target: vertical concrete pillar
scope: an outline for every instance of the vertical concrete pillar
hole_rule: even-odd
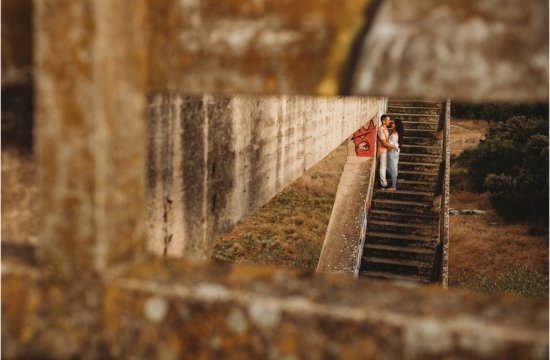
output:
[[[41,259],[60,278],[84,278],[99,275],[120,262],[131,260],[144,250],[146,121],[145,115],[147,71],[146,0],[42,0],[34,2],[35,28],[34,32],[36,107],[36,147],[41,213],[41,229],[39,243]]]

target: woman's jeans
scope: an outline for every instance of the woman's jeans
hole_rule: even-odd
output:
[[[394,150],[388,150],[387,156],[388,160],[388,166],[391,178],[392,186],[392,188],[396,188],[397,177],[398,173],[398,168],[399,152]]]

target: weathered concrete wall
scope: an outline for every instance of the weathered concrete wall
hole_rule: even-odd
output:
[[[228,229],[245,216],[265,203],[339,145],[367,120],[378,114],[379,102],[378,98],[320,98],[300,96],[192,96],[167,93],[151,94],[149,108],[148,207],[149,246],[155,253],[198,258],[207,258],[217,236]]]
[[[37,201],[38,197],[35,179],[35,166],[33,156],[33,139],[32,134],[34,97],[32,79],[32,0],[6,0],[1,2],[1,68],[2,74],[1,105],[1,112],[2,130],[1,134],[2,154],[1,168],[2,178],[2,242],[35,243],[38,226],[36,219],[38,211]]]
[[[2,215],[1,213],[2,225],[1,231],[2,239],[2,243],[35,244],[37,243],[38,224],[37,217],[39,210],[37,202],[38,194],[35,178],[36,166],[34,159],[30,156],[21,154],[8,148],[2,151],[2,168],[1,172],[2,180]]]
[[[126,260],[142,253],[145,245],[145,214],[146,90],[147,66],[145,26],[147,9],[143,0],[88,0],[76,1],[42,0],[34,2],[34,55],[35,117],[37,176],[40,195],[40,229],[39,238],[41,258],[55,276],[62,278],[94,279],[122,259]]]
[[[3,0],[1,3],[1,55],[2,86],[31,85],[32,81],[32,66],[33,58],[32,35],[32,0]]]
[[[357,145],[352,137],[348,142],[348,156],[341,177],[321,253],[316,272],[332,272],[353,275],[357,264],[357,257],[360,251],[361,230],[363,225],[366,208],[373,190],[375,161],[376,136],[369,136],[368,148],[373,150],[373,154],[369,156],[359,156],[356,152]],[[367,129],[368,134],[375,134],[377,128],[375,124],[381,114],[377,113],[362,129]]]
[[[254,57],[255,61],[240,67],[248,53],[232,58],[216,52],[232,45],[216,47],[204,57],[190,58],[178,55],[177,42],[192,43],[192,39],[168,37],[180,25],[206,27],[203,17],[189,16],[194,12],[172,11],[171,6],[201,6],[202,2],[122,0],[35,0],[34,73],[37,91],[36,132],[41,211],[40,261],[25,265],[9,258],[2,261],[2,357],[103,358],[135,353],[140,358],[210,354],[276,357],[282,354],[325,357],[390,358],[462,357],[467,358],[528,358],[543,359],[548,357],[548,302],[428,288],[405,288],[393,283],[355,282],[339,278],[312,278],[262,268],[197,266],[158,259],[140,264],[137,260],[146,241],[143,220],[145,216],[146,98],[149,83],[162,89],[167,85],[201,93],[209,90],[250,91],[320,91],[319,62],[330,62],[322,52],[300,52],[301,47],[282,46],[277,49],[292,52],[291,61],[273,61],[274,56]],[[438,97],[462,96],[477,101],[515,99],[541,100],[540,86],[547,83],[547,76],[535,77],[528,90],[504,80],[499,93],[484,85],[491,68],[487,67],[474,79],[458,88],[443,88]],[[318,0],[314,2],[223,2],[218,13],[238,18],[238,8],[257,19],[288,11],[287,17],[301,26],[311,13],[316,20],[315,9],[340,9],[341,3]],[[517,24],[530,26],[533,21],[518,21],[513,8],[540,8],[540,2],[498,1],[482,3],[496,9],[505,2],[510,16],[502,21],[503,32]],[[215,83],[197,81],[189,71],[180,77],[179,66],[191,60],[200,63],[211,56],[224,61],[209,60],[207,70],[195,74],[217,79]],[[503,54],[523,70],[524,54],[534,55],[529,42],[511,32],[516,52]],[[469,79],[461,74],[434,72],[434,78],[406,90],[410,96],[422,95],[440,79]],[[402,69],[390,68],[385,81],[402,77]],[[316,49],[337,48],[338,35]],[[274,16],[261,33],[266,33],[279,23]],[[422,23],[423,15],[411,18],[410,28]],[[155,83],[148,66],[164,77]],[[256,88],[236,80],[242,77],[257,83]],[[313,72],[314,80],[290,81],[284,79],[301,79]],[[155,23],[166,28],[150,31],[148,25]],[[388,59],[374,52],[369,54],[382,62]],[[153,51],[147,50],[147,41],[157,44]],[[534,11],[546,20],[548,11]],[[486,58],[500,65],[493,53]],[[403,67],[416,63],[405,58]],[[439,5],[436,0],[421,4]],[[468,8],[473,2],[459,2]],[[161,12],[155,4],[167,7]],[[160,59],[149,59],[152,53]]]
[[[515,0],[482,1],[474,0],[454,0],[450,1],[428,0],[411,1],[405,0],[385,0],[382,4],[370,31],[363,43],[357,66],[354,72],[351,90],[352,94],[390,94],[394,97],[405,97],[434,98],[449,97],[477,102],[483,101],[548,101],[548,23],[548,0],[523,1]]]
[[[451,98],[474,101],[548,101],[548,1],[498,0],[494,1],[460,0],[445,1],[431,0],[340,1],[302,0],[282,3],[276,0],[254,1],[226,1],[222,4],[196,0],[189,1],[165,0],[151,2],[151,55],[152,59],[151,86],[158,90],[167,85],[171,88],[197,92],[212,91],[320,94],[337,94],[339,82],[347,83],[345,93],[412,98]],[[372,19],[364,21],[361,14],[363,7],[371,3],[379,6]],[[361,41],[360,26],[369,26],[365,42]],[[359,35],[355,49],[350,45],[354,35]]]
[[[293,96],[249,97],[198,96],[161,93],[149,97],[149,121],[147,223],[150,247],[155,253],[175,256],[208,257],[215,238],[244,217],[271,199],[274,195],[325,156],[365,120],[377,113],[379,105],[377,98],[318,98]],[[10,148],[2,152],[3,160],[2,171],[4,183],[3,192],[2,233],[4,241],[15,243],[36,243],[38,220],[37,188],[35,178],[35,161],[28,148],[23,156]],[[11,136],[3,145],[11,144],[14,140],[13,131],[5,134]],[[31,135],[29,127],[25,132],[27,141]],[[5,118],[22,118],[16,114]],[[22,149],[14,144],[14,149]]]
[[[298,0],[282,2],[278,0],[245,1],[165,0],[149,0],[151,69],[150,88],[157,89],[171,88],[201,93],[224,91],[245,93],[324,94],[336,95],[338,89],[340,72],[345,60],[350,44],[362,21],[362,11],[369,0],[351,0],[337,2],[320,0]]]
[[[474,101],[548,101],[548,1],[495,0],[489,2],[474,0],[424,0],[413,2],[402,0],[369,1],[365,0],[350,0],[335,2],[320,0],[301,0],[282,3],[276,0],[219,2],[195,0],[148,0],[148,21],[141,30],[147,33],[150,65],[149,87],[158,90],[169,88],[201,93],[208,92],[337,94],[340,83],[349,84],[344,91],[359,94],[414,98],[450,98]],[[4,0],[2,4],[2,84],[30,82],[32,58],[31,36],[32,12],[31,0]],[[370,22],[363,19],[362,10],[369,4],[378,6]],[[367,36],[362,43],[360,28],[369,26]],[[356,46],[352,47],[352,40],[357,36]]]
[[[2,242],[35,243],[38,227],[37,217],[38,211],[37,201],[38,195],[35,177],[36,168],[33,153],[33,140],[32,136],[33,120],[33,92],[30,84],[23,84],[16,85],[2,86],[2,101],[1,112],[2,124],[1,143],[2,147],[1,162],[2,184]]]
[[[548,308],[546,300],[527,300],[508,295],[493,296],[465,291],[449,291],[441,288],[399,283],[358,280],[343,276],[327,275],[313,277],[297,272],[285,272],[270,268],[239,266],[192,265],[179,261],[166,261],[157,259],[134,265],[110,279],[101,287],[103,296],[94,303],[87,294],[89,306],[72,309],[62,294],[67,283],[47,281],[39,271],[9,263],[2,266],[2,356],[8,358],[28,358],[48,356],[55,358],[203,358],[317,359],[322,358],[371,359],[416,359],[439,358],[488,359],[548,359]],[[76,328],[69,332],[56,331],[63,316],[70,316],[83,322],[100,315],[102,326]]]

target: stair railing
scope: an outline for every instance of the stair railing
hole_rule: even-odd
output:
[[[439,223],[439,241],[435,251],[434,264],[431,281],[441,283],[443,287],[448,287],[448,212],[449,192],[450,170],[450,109],[451,103],[449,98],[442,102],[438,128],[438,132],[443,136],[442,147],[442,154],[434,197],[440,196]]]
[[[374,154],[373,165],[371,169],[369,181],[369,190],[365,200],[364,213],[360,236],[356,262],[356,266],[354,270],[354,277],[358,278],[361,265],[362,261],[363,251],[365,245],[366,239],[366,234],[369,216],[370,216],[371,203],[373,195],[378,165],[378,132],[379,124],[376,118],[376,131],[375,150]]]
[[[354,272],[354,277],[358,278],[363,256],[363,250],[365,245],[368,220],[370,215],[372,196],[373,198],[374,188],[376,181],[378,165],[378,130],[380,125],[379,120],[381,114],[385,114],[387,111],[387,104],[388,100],[387,98],[383,98],[380,105],[379,112],[375,121],[376,136],[375,137],[375,149],[373,163],[371,170],[369,185],[369,191],[365,200],[364,214],[362,226],[359,241],[359,248],[357,253],[356,266]]]

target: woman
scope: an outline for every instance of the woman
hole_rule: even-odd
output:
[[[401,119],[396,119],[390,123],[391,133],[388,140],[390,144],[394,145],[398,150],[388,149],[388,165],[390,173],[392,184],[391,188],[388,189],[388,191],[397,191],[396,187],[398,170],[398,164],[400,148],[402,143],[403,133],[403,125]]]

